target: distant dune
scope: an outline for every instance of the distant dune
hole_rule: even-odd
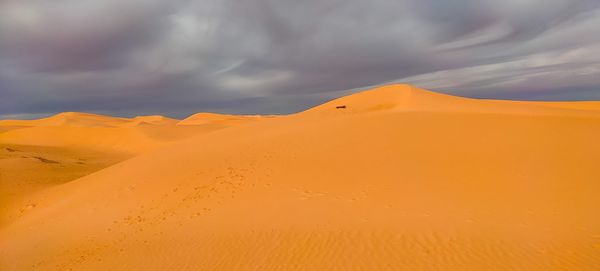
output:
[[[0,126],[27,127],[59,126],[82,127],[111,127],[132,126],[146,124],[159,125],[174,124],[178,122],[178,120],[173,119],[158,115],[146,116],[138,116],[134,118],[124,118],[77,112],[64,112],[45,118],[34,120],[0,120]]]
[[[200,127],[189,122],[186,127],[175,126],[181,121],[159,115],[145,116],[139,116],[132,118],[122,118],[85,113],[73,112],[68,112],[37,120],[0,120],[0,128],[4,128],[0,134],[0,143],[9,144],[41,146],[88,148],[94,150],[137,154],[158,148],[168,143],[199,133],[221,129],[237,124],[237,120],[221,120],[218,125]]]
[[[153,115],[149,116],[138,116],[132,119],[127,125],[133,125],[131,126],[142,125],[174,125],[179,122],[179,120],[166,117],[158,115]]]
[[[4,221],[0,226],[0,270],[563,270],[600,270],[600,143],[600,102],[528,102],[468,99],[435,93],[408,85],[390,85],[343,97],[295,114],[274,117],[240,116],[200,113],[179,122],[161,117],[150,117],[137,122],[150,125],[130,126],[135,120],[83,114],[31,121],[0,121],[0,126],[22,127],[0,132],[0,144],[14,144],[0,154],[14,158],[15,143],[26,147],[28,152],[45,152],[48,160],[69,161],[89,148],[106,153],[127,153],[128,159],[88,171],[84,176],[22,193],[2,209]],[[31,146],[73,147],[79,153],[67,155],[67,151],[38,150]],[[34,171],[50,163],[34,157],[27,161]],[[25,178],[10,180],[0,174],[1,182],[25,181]],[[40,177],[32,172],[34,182]]]
[[[215,125],[224,124],[226,125],[237,124],[264,119],[272,116],[248,115],[232,115],[222,114],[208,113],[204,112],[195,114],[179,122],[177,125],[206,125],[211,124]]]

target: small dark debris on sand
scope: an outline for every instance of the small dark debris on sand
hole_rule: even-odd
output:
[[[336,109],[345,109],[346,107],[346,105],[342,105],[340,106],[336,106]]]
[[[16,152],[19,151],[11,148],[4,148],[9,152]]]
[[[47,159],[42,157],[34,156],[36,157],[31,157],[37,159],[42,162],[45,163],[61,164],[60,163],[60,162],[52,160]]]

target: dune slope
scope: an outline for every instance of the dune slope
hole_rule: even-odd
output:
[[[300,113],[196,135],[153,152],[147,153],[68,183],[50,188],[25,199],[22,204],[30,207],[21,218],[0,229],[0,270],[315,270],[598,270],[600,266],[599,168],[596,163],[600,158],[600,115],[593,111],[546,106],[534,103],[472,100],[432,93],[404,85],[396,85],[345,97]]]
[[[161,116],[140,116],[133,118],[119,118],[86,113],[68,112],[37,120],[0,120],[0,225],[7,223],[19,217],[36,204],[18,204],[22,198],[50,187],[68,182],[145,152],[151,151],[191,136],[229,127],[236,124],[225,121],[217,126],[213,125],[193,126],[174,126],[179,121]]]
[[[12,204],[20,199],[38,191],[74,180],[124,160],[131,157],[124,154],[99,152],[86,149],[17,145],[0,144],[0,207],[0,226],[18,217],[27,210],[34,207],[34,205],[19,205],[11,209]]]

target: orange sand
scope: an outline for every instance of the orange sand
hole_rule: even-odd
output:
[[[443,95],[405,85],[391,85],[344,97],[296,114],[271,118],[200,115],[178,123],[153,117],[143,122],[150,125],[126,125],[134,120],[84,115],[25,123],[21,121],[0,122],[1,126],[0,143],[69,148],[127,154],[131,158],[80,178],[21,195],[1,210],[11,219],[0,226],[0,270],[556,270],[600,270],[600,143],[600,102],[575,103],[523,102],[469,99]],[[31,176],[35,179],[40,166],[32,166]],[[0,183],[15,181],[0,175]]]

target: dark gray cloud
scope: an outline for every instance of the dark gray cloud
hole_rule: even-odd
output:
[[[407,82],[438,91],[472,97],[519,99],[600,99],[600,31],[600,2],[593,0],[454,0],[450,1],[420,0],[375,0],[371,1],[325,0],[295,1],[261,0],[185,0],[171,1],[149,0],[88,0],[32,1],[0,0],[0,118],[44,115],[64,111],[86,111],[127,115],[159,113],[179,117],[204,110],[237,113],[285,113],[297,111],[327,99],[356,89],[389,82]]]

